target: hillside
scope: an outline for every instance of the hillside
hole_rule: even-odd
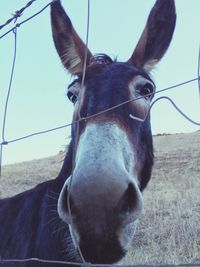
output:
[[[147,188],[144,193],[144,204],[145,208],[138,227],[137,233],[133,241],[132,248],[125,261],[128,264],[162,264],[166,263],[170,264],[189,263],[200,262],[200,162],[200,130],[194,133],[169,135],[154,136],[155,158],[155,164],[152,178]],[[0,197],[10,196],[33,186],[42,181],[55,177],[59,170],[65,153],[61,153],[54,157],[11,165],[4,166],[0,183]]]

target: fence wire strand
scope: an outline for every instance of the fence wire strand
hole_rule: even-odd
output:
[[[79,109],[78,116],[79,119],[78,119],[75,138],[73,141],[73,145],[72,164],[72,169],[71,178],[69,182],[68,188],[67,205],[68,208],[72,234],[73,234],[74,240],[76,244],[77,249],[83,264],[87,264],[83,255],[77,239],[75,234],[74,233],[74,228],[72,215],[71,210],[70,195],[74,172],[75,166],[75,159],[78,141],[79,125],[81,118],[80,110]],[[82,99],[82,89],[84,85],[86,70],[87,61],[88,53],[89,32],[90,24],[90,0],[88,0],[87,3],[87,13],[86,32],[85,51],[83,67],[83,72],[80,91],[79,98]]]
[[[6,145],[12,143],[13,143],[34,137],[35,136],[44,134],[59,130],[65,128],[72,126],[72,125],[82,121],[86,121],[87,120],[103,114],[110,111],[118,108],[131,102],[133,102],[139,100],[143,98],[143,96],[142,96],[135,99],[133,99],[126,101],[114,106],[95,114],[91,115],[87,117],[83,117],[78,120],[68,124],[59,126],[45,130],[39,131],[14,139],[5,141],[5,144],[1,143],[1,145]],[[154,94],[158,94],[163,92],[168,91],[181,86],[194,82],[198,80],[198,78],[194,78],[187,81],[179,83],[169,87],[156,91]],[[194,120],[190,119],[190,122],[194,124],[199,126],[200,124],[200,122],[195,122]],[[150,96],[152,94],[149,94],[146,96]],[[177,111],[180,110],[178,107]],[[187,115],[186,116],[189,118]]]
[[[139,264],[124,265],[110,264],[95,264],[84,262],[86,263],[82,263],[63,261],[50,260],[38,258],[14,259],[6,259],[0,258],[0,263],[21,263],[32,262],[47,263],[51,265],[52,264],[58,264],[68,266],[74,265],[72,266],[87,267],[130,267],[180,267],[193,267],[197,266],[196,267],[200,266],[200,263],[195,263],[177,264],[143,264],[145,265]]]
[[[3,146],[12,143],[24,140],[35,136],[44,134],[68,127],[74,125],[72,124],[77,124],[79,130],[79,123],[101,115],[105,113],[118,108],[131,102],[133,102],[143,98],[143,96],[123,102],[117,105],[92,115],[84,118],[79,115],[79,119],[77,121],[64,125],[53,128],[46,130],[40,131],[11,140],[6,140],[5,136],[6,120],[8,107],[12,84],[15,66],[16,61],[17,49],[17,28],[29,21],[43,12],[46,8],[50,6],[53,1],[49,3],[36,13],[21,22],[17,24],[12,28],[0,36],[0,39],[4,37],[11,32],[13,32],[15,40],[14,45],[14,53],[11,74],[8,89],[4,111],[2,131],[2,141],[0,144],[0,174],[1,176],[1,171],[3,152]],[[0,263],[8,263],[31,262],[31,261],[43,263],[67,265],[82,266],[86,267],[87,266],[105,267],[108,266],[118,266],[120,265],[100,264],[93,264],[86,262],[79,247],[77,241],[77,245],[82,262],[83,263],[49,260],[37,258],[15,259],[4,259],[0,257]],[[161,100],[168,100],[179,113],[186,119],[192,123],[196,125],[200,126],[200,122],[196,122],[186,115],[175,103],[172,99],[166,96],[161,96],[156,99],[151,105],[148,111],[147,115],[155,104],[156,103]],[[186,81],[180,83],[157,91],[156,94],[170,90],[190,83],[198,80],[199,95],[200,97],[200,49],[199,47],[198,69],[197,74],[197,78]],[[86,69],[87,55],[89,32],[90,6],[90,0],[88,0],[87,27],[86,41],[86,45],[83,76],[81,86],[83,86],[84,82]],[[16,11],[12,18],[8,19],[3,25],[0,25],[0,30],[6,26],[14,20],[16,21],[29,6],[37,0],[31,0],[23,7],[20,10]],[[155,267],[173,267],[184,266],[189,267],[196,266],[200,266],[200,263],[191,263],[187,264],[177,264],[149,265],[124,265],[122,266]],[[147,116],[142,120],[141,118],[137,118],[133,116],[130,118],[136,119],[140,121],[144,121]],[[68,197],[68,207],[70,212],[70,202]],[[151,94],[145,95],[150,96]],[[76,149],[76,143],[75,146]]]
[[[199,96],[200,99],[200,46],[199,44],[199,48],[198,61],[198,68],[197,72],[198,82]]]
[[[16,60],[17,50],[17,28],[15,28],[13,29],[14,39],[14,52],[12,66],[11,72],[8,89],[6,99],[4,110],[3,120],[2,127],[2,143],[0,145],[0,177],[1,175],[2,164],[3,152],[3,145],[7,144],[7,142],[5,138],[5,134],[6,122],[8,107],[9,101],[12,85],[14,73]]]

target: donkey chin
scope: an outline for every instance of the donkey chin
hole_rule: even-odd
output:
[[[107,264],[113,263],[117,263],[121,262],[121,259],[126,255],[129,246],[134,235],[137,222],[134,222],[127,225],[117,233],[104,233],[103,232],[101,236],[93,235],[89,228],[88,231],[91,234],[87,236],[86,235],[78,234],[74,227],[69,226],[72,239],[75,247],[78,249],[77,245],[78,245],[84,257],[85,261],[92,263]],[[78,244],[77,242],[78,239]]]
[[[72,240],[76,249],[81,252],[85,261],[92,263],[107,264],[119,262],[125,255],[133,238],[138,220],[138,218],[142,210],[142,196],[135,182],[130,182],[116,206],[110,199],[110,203],[106,205],[109,201],[108,194],[104,194],[100,198],[97,192],[98,197],[96,198],[93,196],[92,200],[78,199],[73,199],[73,197],[69,196],[70,177],[65,183],[59,197],[58,204],[58,212],[60,217],[64,222],[69,224],[70,231]],[[134,205],[130,205],[130,203],[135,203]],[[115,187],[115,193],[117,190]]]

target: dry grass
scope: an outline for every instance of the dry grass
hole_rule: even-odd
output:
[[[159,136],[154,138],[156,160],[152,179],[144,194],[145,209],[140,222],[139,228],[133,242],[132,248],[126,258],[126,263],[143,264],[161,264],[165,263],[172,264],[189,263],[200,262],[200,132],[190,134]]]
[[[0,198],[14,195],[23,191],[29,189],[42,182],[53,178],[57,176],[61,167],[64,157],[64,152],[61,152],[56,156],[43,159],[28,161],[30,162],[24,162],[16,164],[7,165],[3,167],[2,172],[2,176],[0,179]]]
[[[132,247],[125,260],[125,264],[162,264],[166,263],[170,264],[191,263],[200,262],[200,131],[190,134],[164,135],[154,137],[155,150],[156,160],[152,179],[144,193],[145,209],[140,221],[136,235],[133,241]],[[5,196],[9,196],[31,187],[39,182],[56,176],[61,164],[63,154],[59,154],[58,156],[41,160],[36,160],[29,162],[6,166],[4,168],[0,186],[1,197]]]

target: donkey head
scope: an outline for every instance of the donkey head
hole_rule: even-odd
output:
[[[148,18],[146,26],[132,55],[127,62],[115,62],[102,53],[94,57],[79,37],[59,1],[54,1],[51,7],[51,14],[53,38],[58,53],[64,66],[75,78],[74,82],[68,87],[68,97],[74,104],[74,110],[73,121],[75,122],[82,118],[81,122],[73,124],[71,149],[73,150],[73,171],[70,176],[66,175],[64,184],[58,200],[58,213],[62,220],[69,224],[71,231],[71,235],[75,245],[79,247],[86,261],[97,263],[111,263],[119,261],[125,254],[129,245],[135,230],[137,220],[142,210],[142,197],[141,192],[146,186],[150,178],[153,161],[153,154],[152,137],[148,110],[156,87],[149,74],[151,70],[163,56],[167,49],[172,38],[176,18],[174,0],[157,0]],[[118,104],[117,108],[104,112],[101,112]],[[86,70],[83,77],[84,62],[86,63]],[[118,105],[126,100],[126,105]],[[87,53],[87,60],[83,61]]]

